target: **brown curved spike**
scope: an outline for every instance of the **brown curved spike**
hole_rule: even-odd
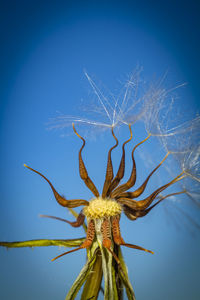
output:
[[[110,247],[110,243],[108,243],[108,245],[104,243],[103,245],[112,255],[116,261],[118,265],[120,265],[120,261],[116,254],[115,255],[114,251],[112,251]]]
[[[184,178],[187,175],[183,175],[184,173],[185,172],[181,172],[179,175],[167,184],[166,184],[159,188],[155,191],[149,196],[143,200],[138,201],[134,200],[132,200],[129,198],[123,198],[117,199],[117,203],[118,202],[131,208],[137,211],[141,211],[149,207],[158,194],[174,183],[175,183]]]
[[[150,207],[146,209],[141,211],[137,211],[128,207],[125,205],[124,204],[123,210],[126,216],[131,220],[135,220],[139,217],[143,217],[147,215],[153,208],[157,206],[160,202],[169,197],[174,196],[185,193],[186,192],[184,189],[184,191],[173,193],[167,195],[160,198],[160,200],[155,203],[155,204]]]
[[[112,241],[111,240],[110,223],[108,219],[104,219],[101,226],[102,238],[103,239],[102,242],[103,247],[105,247],[112,255],[118,264],[120,265],[120,261],[116,254],[111,250]]]
[[[88,248],[91,246],[95,236],[95,225],[93,220],[91,220],[88,225],[87,235],[85,240],[81,246],[75,249],[65,252],[58,256],[57,256],[50,261],[54,261],[59,258],[67,254],[77,251],[81,249]]]
[[[149,253],[154,254],[154,252],[150,250],[149,250],[137,245],[124,243],[125,244],[122,244],[120,245],[135,249],[144,251]]]
[[[62,221],[69,224],[73,227],[79,227],[84,223],[85,217],[83,213],[81,211],[77,218],[77,220],[73,222],[69,221],[68,220],[53,216],[45,215],[40,215],[40,217],[49,218],[57,220]]]
[[[80,147],[79,156],[79,173],[81,178],[85,183],[86,185],[91,191],[94,195],[94,196],[99,197],[99,193],[97,189],[92,181],[88,175],[88,173],[82,158],[82,151],[85,146],[85,139],[77,133],[77,132],[75,128],[74,123],[72,123],[73,129],[75,133],[83,142],[81,149]]]
[[[68,200],[58,194],[58,193],[55,189],[52,184],[44,175],[28,166],[25,163],[24,165],[25,167],[36,173],[46,180],[49,184],[51,188],[58,203],[62,206],[70,208],[73,208],[84,205],[88,206],[89,204],[89,202],[85,200],[79,199]]]
[[[111,194],[111,198],[113,198],[117,197],[123,192],[129,189],[134,186],[134,185],[136,181],[136,165],[134,157],[134,153],[137,147],[144,143],[146,141],[150,138],[151,134],[148,135],[148,136],[134,147],[132,151],[132,165],[133,163],[131,174],[129,180],[125,183],[117,187]]]
[[[138,218],[136,210],[132,209],[129,207],[125,205],[123,205],[123,209],[124,213],[129,220],[134,221]]]
[[[59,255],[52,259],[51,260],[52,262],[65,255],[79,250],[83,248],[81,246],[77,248],[63,253]]]
[[[161,202],[167,198],[169,198],[169,197],[178,195],[182,194],[186,192],[186,190],[182,190],[184,191],[173,193],[171,193],[167,195],[163,196],[153,205],[152,206],[145,210],[144,209],[143,213],[140,215],[137,216],[142,217],[146,215],[155,207]],[[138,213],[141,212],[142,212],[142,211],[138,211]]]
[[[119,194],[115,197],[128,198],[136,198],[138,197],[143,193],[150,178],[155,172],[164,162],[167,158],[169,156],[170,152],[168,152],[163,159],[157,166],[157,167],[153,169],[153,170],[148,176],[142,185],[136,190],[132,192],[128,192],[120,194]]]
[[[125,246],[127,247],[136,249],[148,252],[153,254],[153,252],[140,246],[139,246],[132,244],[125,243],[122,237],[121,236],[120,230],[119,219],[120,219],[119,216],[116,216],[112,218],[112,230],[114,242],[118,245]]]
[[[111,218],[113,219],[111,219],[112,225],[112,231],[114,242],[118,245],[122,245],[120,244],[125,242],[124,241],[122,237],[121,238],[120,226],[119,222],[120,220],[120,216],[118,215]]]
[[[151,206],[151,207],[144,210],[138,211],[129,207],[125,205],[124,206],[123,210],[124,210],[125,215],[131,220],[135,220],[140,217],[143,217],[148,214],[153,207],[157,204],[159,203],[157,201],[157,203]]]
[[[110,196],[111,193],[119,183],[122,178],[123,178],[125,170],[125,145],[132,140],[132,131],[130,123],[128,126],[129,126],[130,134],[130,138],[126,141],[123,143],[122,148],[122,156],[120,164],[118,171],[109,188],[107,194],[107,196]]]
[[[102,197],[105,198],[109,187],[113,178],[113,169],[111,155],[112,150],[116,148],[118,145],[118,140],[115,135],[113,130],[113,126],[112,128],[112,135],[114,138],[116,142],[114,146],[111,147],[108,153],[107,166],[106,172],[106,176],[103,188]]]

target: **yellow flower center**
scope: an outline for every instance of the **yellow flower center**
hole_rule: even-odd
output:
[[[121,214],[122,210],[121,205],[116,202],[115,200],[108,198],[103,199],[102,197],[97,197],[99,198],[95,198],[90,201],[89,206],[84,207],[83,212],[87,218],[96,219],[102,218],[105,217],[109,217]]]

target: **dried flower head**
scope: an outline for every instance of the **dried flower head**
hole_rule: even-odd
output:
[[[59,194],[48,178],[38,171],[26,165],[27,168],[41,176],[50,186],[57,201],[60,205],[69,209],[76,217],[76,221],[63,220],[57,217],[44,215],[42,216],[60,220],[66,222],[74,227],[84,226],[86,233],[86,239],[64,240],[40,240],[21,242],[0,242],[0,246],[12,247],[41,246],[57,245],[76,248],[61,254],[52,259],[53,261],[67,254],[83,249],[87,249],[87,261],[67,295],[66,300],[74,299],[84,283],[81,299],[96,299],[101,289],[102,275],[104,279],[104,299],[114,300],[123,298],[123,289],[125,288],[128,299],[135,299],[134,292],[128,277],[126,266],[123,259],[120,246],[123,246],[151,253],[153,252],[140,246],[128,243],[122,238],[120,230],[120,217],[123,212],[128,219],[133,221],[149,214],[151,210],[164,200],[186,194],[193,199],[193,194],[187,187],[185,179],[189,178],[200,184],[199,161],[200,147],[196,139],[200,126],[200,118],[198,117],[191,121],[172,128],[167,127],[168,122],[163,125],[163,120],[168,120],[167,116],[171,107],[168,104],[164,115],[162,114],[163,108],[166,108],[166,99],[168,94],[166,90],[152,87],[141,96],[138,86],[139,81],[138,72],[135,72],[125,86],[125,92],[120,103],[118,99],[113,102],[106,99],[88,75],[86,75],[105,114],[107,122],[71,117],[61,117],[53,127],[65,127],[73,120],[73,132],[83,141],[79,153],[79,173],[82,180],[92,193],[93,197],[90,201],[83,199],[75,199],[69,200]],[[89,176],[82,155],[86,142],[84,138],[77,132],[74,123],[82,123],[110,130],[114,143],[108,152],[106,173],[101,194]],[[131,190],[135,185],[137,178],[137,171],[135,157],[135,151],[153,135],[159,138],[165,151],[163,159],[151,171],[140,186]],[[175,176],[159,185],[147,196],[143,196],[150,179],[165,162],[169,156],[174,157],[180,162],[180,170]],[[125,173],[125,146],[133,140],[132,126],[138,120],[144,120],[147,136],[133,147],[131,154],[132,166],[130,175],[128,180],[120,185]],[[130,136],[122,145],[122,154],[118,169],[114,176],[111,153],[118,145],[118,140],[115,134],[115,128],[123,123],[129,128]],[[164,191],[182,181],[182,187],[167,194],[163,195]],[[72,209],[79,206],[83,207],[78,215]],[[86,218],[87,228],[84,222]]]

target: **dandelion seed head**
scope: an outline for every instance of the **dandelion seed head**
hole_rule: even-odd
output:
[[[103,93],[89,75],[85,71],[85,76],[89,83],[96,100],[95,103],[88,105],[89,101],[83,106],[88,108],[87,109],[83,108],[82,109],[80,116],[68,115],[63,114],[59,112],[57,118],[51,118],[48,124],[48,129],[59,129],[64,130],[71,126],[72,122],[78,125],[84,126],[84,130],[89,127],[90,133],[93,127],[93,135],[95,132],[104,131],[111,128],[115,128],[120,126],[124,124],[133,124],[142,118],[144,109],[142,91],[143,87],[140,84],[140,76],[141,70],[137,69],[132,73],[126,81],[118,96],[116,96],[110,92],[106,95]],[[83,113],[88,117],[82,117]]]
[[[81,287],[88,272],[94,276],[95,272],[89,267],[95,263],[95,268],[99,265],[99,270],[103,269],[105,284],[111,286],[111,294],[113,290],[112,283],[120,276],[120,272],[124,271],[122,275],[125,289],[128,285],[128,294],[134,300],[134,293],[130,284],[126,270],[123,270],[124,262],[120,253],[120,247],[123,246],[148,252],[153,254],[153,252],[142,247],[125,242],[120,233],[120,216],[123,211],[127,218],[132,221],[144,217],[162,201],[169,198],[171,204],[178,203],[182,207],[184,197],[191,199],[200,206],[199,198],[200,182],[200,146],[199,142],[200,126],[200,116],[190,121],[178,123],[177,113],[174,109],[176,97],[170,94],[176,87],[168,90],[162,87],[162,80],[154,84],[146,85],[140,78],[140,70],[136,69],[126,81],[117,97],[110,93],[106,97],[86,71],[85,75],[97,100],[91,107],[83,109],[85,117],[59,114],[57,118],[51,120],[50,129],[65,129],[73,124],[74,133],[83,141],[79,151],[79,175],[94,196],[90,201],[83,199],[69,199],[61,196],[47,177],[38,171],[24,165],[29,169],[41,176],[50,186],[58,203],[73,212],[72,208],[83,206],[79,214],[73,213],[77,218],[74,222],[51,216],[47,217],[64,221],[74,227],[83,226],[86,232],[86,239],[68,240],[64,240],[66,246],[71,247],[71,245],[79,247],[56,256],[52,261],[65,255],[83,249],[87,249],[88,259],[78,278],[70,289],[69,295],[74,295]],[[108,153],[106,173],[102,193],[97,190],[95,184],[89,176],[82,155],[82,151],[87,141],[74,129],[77,124],[90,134],[96,132],[110,130],[115,141]],[[131,152],[132,168],[129,180],[120,185],[125,173],[125,154],[128,150],[126,144],[135,141],[131,126],[138,121],[142,121],[148,135],[133,147]],[[149,164],[151,171],[142,184],[135,188],[140,171],[137,160],[134,156],[136,148],[148,140],[150,136],[155,136],[154,141],[160,140],[161,144],[148,149],[148,156],[142,152],[138,153],[146,163],[145,169]],[[111,153],[119,144],[115,129],[124,125],[129,125],[130,137],[122,143],[122,155],[118,170],[114,176]],[[144,196],[146,187],[158,172],[155,187],[154,192]],[[168,183],[166,177],[156,170],[166,163],[167,158],[167,164],[165,168],[172,177]],[[155,166],[155,157],[160,146],[162,151],[166,152],[160,163]],[[51,244],[63,246],[63,241],[53,240],[47,240]],[[180,171],[174,175],[169,160],[171,160],[176,173],[178,163]],[[168,188],[172,188],[171,192],[164,195],[160,194]],[[192,218],[183,212],[183,216],[195,224]],[[181,189],[176,190],[177,182],[181,185]],[[84,222],[86,216],[87,222],[87,228]],[[0,246],[4,246],[8,243],[0,243]],[[15,243],[9,243],[13,248]],[[18,242],[22,246],[24,242]],[[120,267],[116,269],[116,263]],[[67,300],[72,298],[68,295]],[[30,241],[33,246],[34,241]],[[97,252],[101,254],[96,256]],[[181,198],[177,198],[179,194]]]
[[[170,154],[169,162],[165,167],[170,176],[174,176],[178,167],[187,177],[183,179],[184,185],[187,185],[187,191],[192,191],[191,187],[195,182],[200,183],[200,161],[199,157],[200,147],[199,143],[200,139],[200,116],[198,115],[192,120],[184,119],[181,109],[182,105],[179,98],[176,94],[176,90],[186,84],[179,84],[167,89],[164,84],[166,74],[160,79],[150,83],[144,80],[141,75],[142,69],[138,67],[121,83],[122,87],[117,96],[110,92],[99,88],[89,75],[85,70],[85,76],[91,88],[94,102],[91,105],[90,101],[85,101],[80,116],[58,114],[60,115],[52,121],[51,128],[56,129],[67,129],[73,123],[78,126],[79,130],[82,130],[87,138],[92,138],[112,128],[121,128],[123,125],[134,124],[139,121],[144,124],[146,132],[160,141],[161,149]],[[151,160],[151,165],[155,164],[149,154],[148,159],[143,159],[147,167]],[[163,183],[162,178],[157,177],[158,182]],[[142,152],[138,153],[142,156]]]
[[[198,115],[196,118],[179,126],[175,129],[176,133],[169,136],[163,136],[159,138],[166,151],[170,151],[177,162],[186,175],[199,182],[200,182],[200,143],[199,145],[200,139],[200,118]]]

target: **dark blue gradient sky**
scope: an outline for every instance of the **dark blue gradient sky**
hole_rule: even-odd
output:
[[[0,240],[12,241],[39,238],[71,238],[83,236],[81,229],[73,229],[61,223],[36,217],[41,213],[70,218],[69,214],[56,204],[46,183],[23,167],[23,162],[42,171],[55,183],[58,190],[69,198],[79,197],[89,199],[91,196],[78,177],[78,169],[77,154],[81,143],[72,134],[62,140],[59,131],[55,132],[45,130],[45,123],[59,111],[66,114],[76,114],[81,100],[91,96],[89,86],[84,76],[84,70],[115,93],[130,72],[138,65],[144,68],[143,76],[150,80],[161,77],[167,72],[167,86],[173,87],[181,83],[188,83],[180,92],[182,110],[194,116],[199,109],[200,89],[199,85],[200,65],[199,55],[200,51],[200,12],[199,1],[36,1],[19,1],[1,2],[0,17],[1,38],[0,57],[0,119],[1,161]],[[151,299],[156,300],[199,299],[200,295],[199,279],[200,273],[199,251],[200,247],[199,231],[194,238],[188,228],[177,230],[176,225],[180,228],[185,227],[185,216],[177,217],[172,210],[173,217],[165,214],[164,209],[160,209],[149,217],[136,223],[132,223],[122,218],[122,234],[127,241],[154,250],[156,254],[152,256],[129,249],[124,249],[125,258],[128,264],[130,277],[135,289],[138,300]],[[1,299],[8,300],[15,298],[20,300],[51,299],[64,299],[66,293],[85,261],[85,251],[75,253],[51,264],[50,259],[58,254],[58,248],[44,249],[15,249],[8,251],[0,248],[0,287]],[[109,140],[102,139],[95,141],[89,141],[85,155],[86,163],[92,178],[101,187],[105,170],[106,152],[110,145]],[[120,158],[120,149],[116,160]]]

